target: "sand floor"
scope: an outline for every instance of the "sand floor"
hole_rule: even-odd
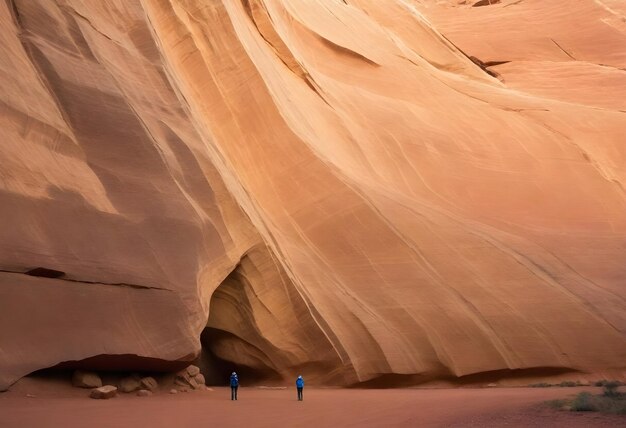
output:
[[[277,426],[302,427],[366,427],[370,426],[387,427],[405,426],[411,427],[583,427],[626,426],[626,417],[557,411],[548,408],[542,404],[545,400],[564,398],[584,390],[599,392],[599,388],[567,388],[407,389],[368,390],[360,389],[305,389],[305,401],[297,402],[295,389],[275,390],[241,387],[237,402],[230,401],[229,390],[224,388],[171,395],[164,391],[150,397],[138,397],[131,394],[119,396],[110,400],[94,400],[87,398],[88,390],[68,389],[61,391],[24,385],[14,390],[0,394],[0,428],[23,427],[91,427],[273,427]]]

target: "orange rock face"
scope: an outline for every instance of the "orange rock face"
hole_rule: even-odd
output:
[[[34,370],[95,357],[122,356],[187,365],[200,351],[200,332],[210,327],[209,351],[234,365],[281,378],[303,373],[310,383],[347,384],[379,381],[402,384],[491,373],[559,372],[624,373],[626,357],[626,97],[626,7],[619,0],[492,1],[342,0],[167,0],[45,1],[11,0],[0,4],[0,361],[0,390]]]

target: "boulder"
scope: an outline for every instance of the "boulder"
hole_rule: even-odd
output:
[[[141,387],[148,390],[153,391],[157,389],[158,387],[158,383],[155,378],[151,377],[145,377],[140,380]]]
[[[199,367],[192,365],[191,365],[186,368],[186,370],[187,374],[192,377],[194,377],[201,373]]]
[[[90,398],[97,399],[109,399],[115,397],[117,394],[117,387],[110,385],[106,385],[101,387],[93,389],[90,394]]]
[[[194,377],[194,379],[198,384],[203,385],[205,384],[205,376],[200,373]]]
[[[192,377],[187,373],[186,369],[184,370],[182,370],[176,373],[175,380],[176,381],[182,382],[182,384],[187,384],[189,379]]]
[[[188,382],[190,387],[195,390],[200,386],[197,381],[193,378],[190,378]]]
[[[183,370],[179,372],[178,372],[175,379],[175,384],[183,386],[184,385],[189,386],[195,389],[198,385],[198,383],[193,377],[188,374],[187,370]]]
[[[153,395],[153,392],[149,390],[144,389],[140,389],[136,394],[137,396],[144,397]]]
[[[168,392],[171,394],[177,394],[178,392],[178,390],[176,389],[172,389]]]
[[[133,377],[125,377],[127,378],[123,378],[120,382],[120,390],[125,393],[129,393],[137,390],[141,388],[141,380]]]
[[[73,373],[72,382],[73,386],[77,387],[88,388],[97,388],[102,387],[102,381],[100,377],[97,373],[93,372],[77,370]]]

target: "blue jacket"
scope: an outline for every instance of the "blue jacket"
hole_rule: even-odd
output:
[[[235,375],[231,375],[230,380],[230,386],[233,387],[238,387],[239,383],[238,381],[238,377]]]
[[[296,381],[296,384],[297,388],[303,388],[304,386],[304,380],[302,378],[298,378]]]

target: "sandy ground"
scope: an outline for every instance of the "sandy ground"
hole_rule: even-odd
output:
[[[571,396],[583,390],[599,393],[601,389],[592,387],[572,388],[392,389],[339,389],[305,388],[304,402],[297,401],[295,388],[281,389],[239,388],[239,401],[230,401],[230,388],[215,388],[211,391],[198,391],[173,395],[164,390],[150,397],[138,397],[133,394],[123,394],[111,400],[93,400],[88,398],[89,390],[73,388],[68,384],[52,380],[24,378],[9,391],[0,394],[0,428],[23,427],[35,428],[44,427],[178,427],[274,427],[286,424],[291,427],[344,427],[395,427],[593,427],[626,426],[626,417],[591,413],[560,412],[547,408],[543,401]]]
[[[482,427],[504,426],[511,427],[591,427],[626,426],[626,417],[601,415],[593,413],[560,412],[545,407],[542,403],[546,400],[568,397],[585,389],[599,392],[599,388],[558,388],[416,389],[371,390],[355,389],[305,389],[305,401],[297,402],[295,388],[280,390],[240,387],[239,401],[231,402],[228,388],[216,388],[212,391],[200,391],[171,395],[163,391],[151,397],[123,395],[110,400],[90,400],[87,390],[68,388],[61,390],[34,384],[23,384],[13,390],[0,395],[0,428],[17,427],[120,427],[124,426],[167,427],[197,427],[208,426],[231,427],[267,427],[284,425],[304,427],[347,426]]]

